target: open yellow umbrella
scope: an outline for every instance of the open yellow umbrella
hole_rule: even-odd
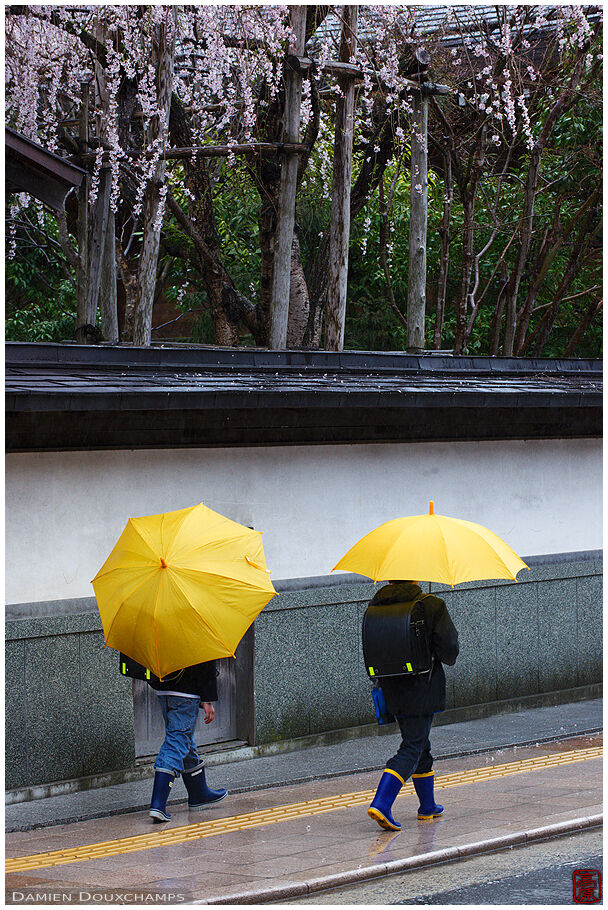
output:
[[[434,514],[434,504],[430,501],[428,514],[400,518],[385,523],[362,538],[345,554],[332,571],[340,569],[362,574],[374,580],[412,580],[437,582],[453,586],[462,582],[487,579],[511,579],[517,581],[516,575],[522,568],[529,568],[503,540],[491,531],[476,523]]]
[[[208,660],[234,655],[238,643],[255,618],[276,593],[270,580],[262,546],[262,535],[215,512],[202,503],[193,507],[156,515],[130,519],[112,551],[92,582],[96,596],[107,646],[117,649],[146,667],[161,678],[174,671]]]

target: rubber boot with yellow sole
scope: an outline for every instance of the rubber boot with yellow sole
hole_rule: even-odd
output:
[[[419,820],[431,820],[442,815],[444,811],[444,807],[435,803],[434,796],[434,770],[424,774],[412,774],[412,781],[420,802],[417,816]]]
[[[391,811],[392,806],[404,782],[403,778],[396,772],[390,769],[385,769],[382,776],[374,798],[368,810],[368,815],[375,820],[383,829],[397,831],[401,829],[401,825],[392,818]]]

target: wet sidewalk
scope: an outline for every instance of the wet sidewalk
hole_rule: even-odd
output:
[[[387,758],[397,750],[400,738],[396,725],[392,725],[381,735],[369,736],[328,745],[238,760],[238,753],[227,756],[220,751],[205,756],[210,786],[226,786],[232,794],[295,783],[349,775],[356,772],[381,770]],[[432,746],[435,759],[464,756],[509,746],[535,744],[602,730],[602,698],[531,709],[462,722],[445,724],[435,722],[432,733]],[[111,786],[6,805],[5,830],[13,831],[99,817],[143,809],[150,804],[152,767],[149,777]],[[185,801],[185,789],[176,787],[177,794],[173,801]]]
[[[68,902],[100,902],[90,896],[103,894],[107,903],[117,902],[117,895],[162,903],[170,893],[173,903],[237,904],[279,901],[382,875],[516,845],[594,826],[601,823],[601,736],[595,735],[436,762],[438,799],[446,806],[446,815],[430,823],[416,819],[417,801],[408,783],[395,803],[394,814],[404,827],[400,833],[384,832],[365,814],[379,776],[376,771],[235,795],[203,813],[189,813],[186,806],[176,806],[170,824],[152,825],[145,811],[7,835],[7,902],[32,890],[75,895]]]
[[[601,702],[593,701],[435,728],[434,740],[437,800],[446,806],[446,815],[432,822],[419,822],[416,817],[417,801],[409,782],[395,803],[394,814],[404,827],[400,833],[384,832],[365,814],[385,759],[397,741],[392,735],[370,738],[368,760],[375,759],[374,770],[341,768],[334,753],[310,761],[310,752],[250,760],[267,764],[255,771],[263,781],[261,787],[245,777],[247,761],[210,770],[210,785],[229,784],[230,771],[242,785],[220,804],[201,813],[191,813],[183,802],[173,805],[171,823],[153,826],[146,811],[134,811],[9,834],[6,841],[8,903],[32,889],[74,895],[69,902],[96,902],[91,894],[118,895],[133,903],[133,895],[156,895],[160,904],[173,894],[175,903],[258,903],[296,898],[351,882],[566,833],[601,824],[601,734],[581,731],[601,722]],[[298,760],[305,780],[291,776]],[[91,791],[70,796],[91,797]],[[518,737],[522,744],[505,743]],[[273,785],[272,776],[285,778]]]

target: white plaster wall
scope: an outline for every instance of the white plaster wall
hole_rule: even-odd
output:
[[[521,556],[601,548],[601,441],[583,440],[436,443],[162,450],[16,454],[6,457],[6,603],[15,603],[94,596],[90,583],[130,517],[183,508],[199,501],[239,522],[264,531],[264,548],[273,579],[325,575],[355,541],[381,523],[400,516],[427,512],[429,499],[435,500],[435,512],[484,524],[505,539]]]

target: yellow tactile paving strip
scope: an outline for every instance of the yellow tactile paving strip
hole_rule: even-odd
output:
[[[373,789],[274,807],[245,814],[140,835],[66,849],[20,857],[6,858],[6,873],[15,873],[126,854],[220,835],[251,828],[255,828],[357,806],[369,803],[375,793]],[[604,751],[601,746],[538,756],[534,758],[492,766],[447,774],[435,779],[435,789],[445,789],[492,780],[516,774],[547,770],[556,766],[601,758]],[[413,785],[409,783],[402,788],[400,796],[413,792]]]

